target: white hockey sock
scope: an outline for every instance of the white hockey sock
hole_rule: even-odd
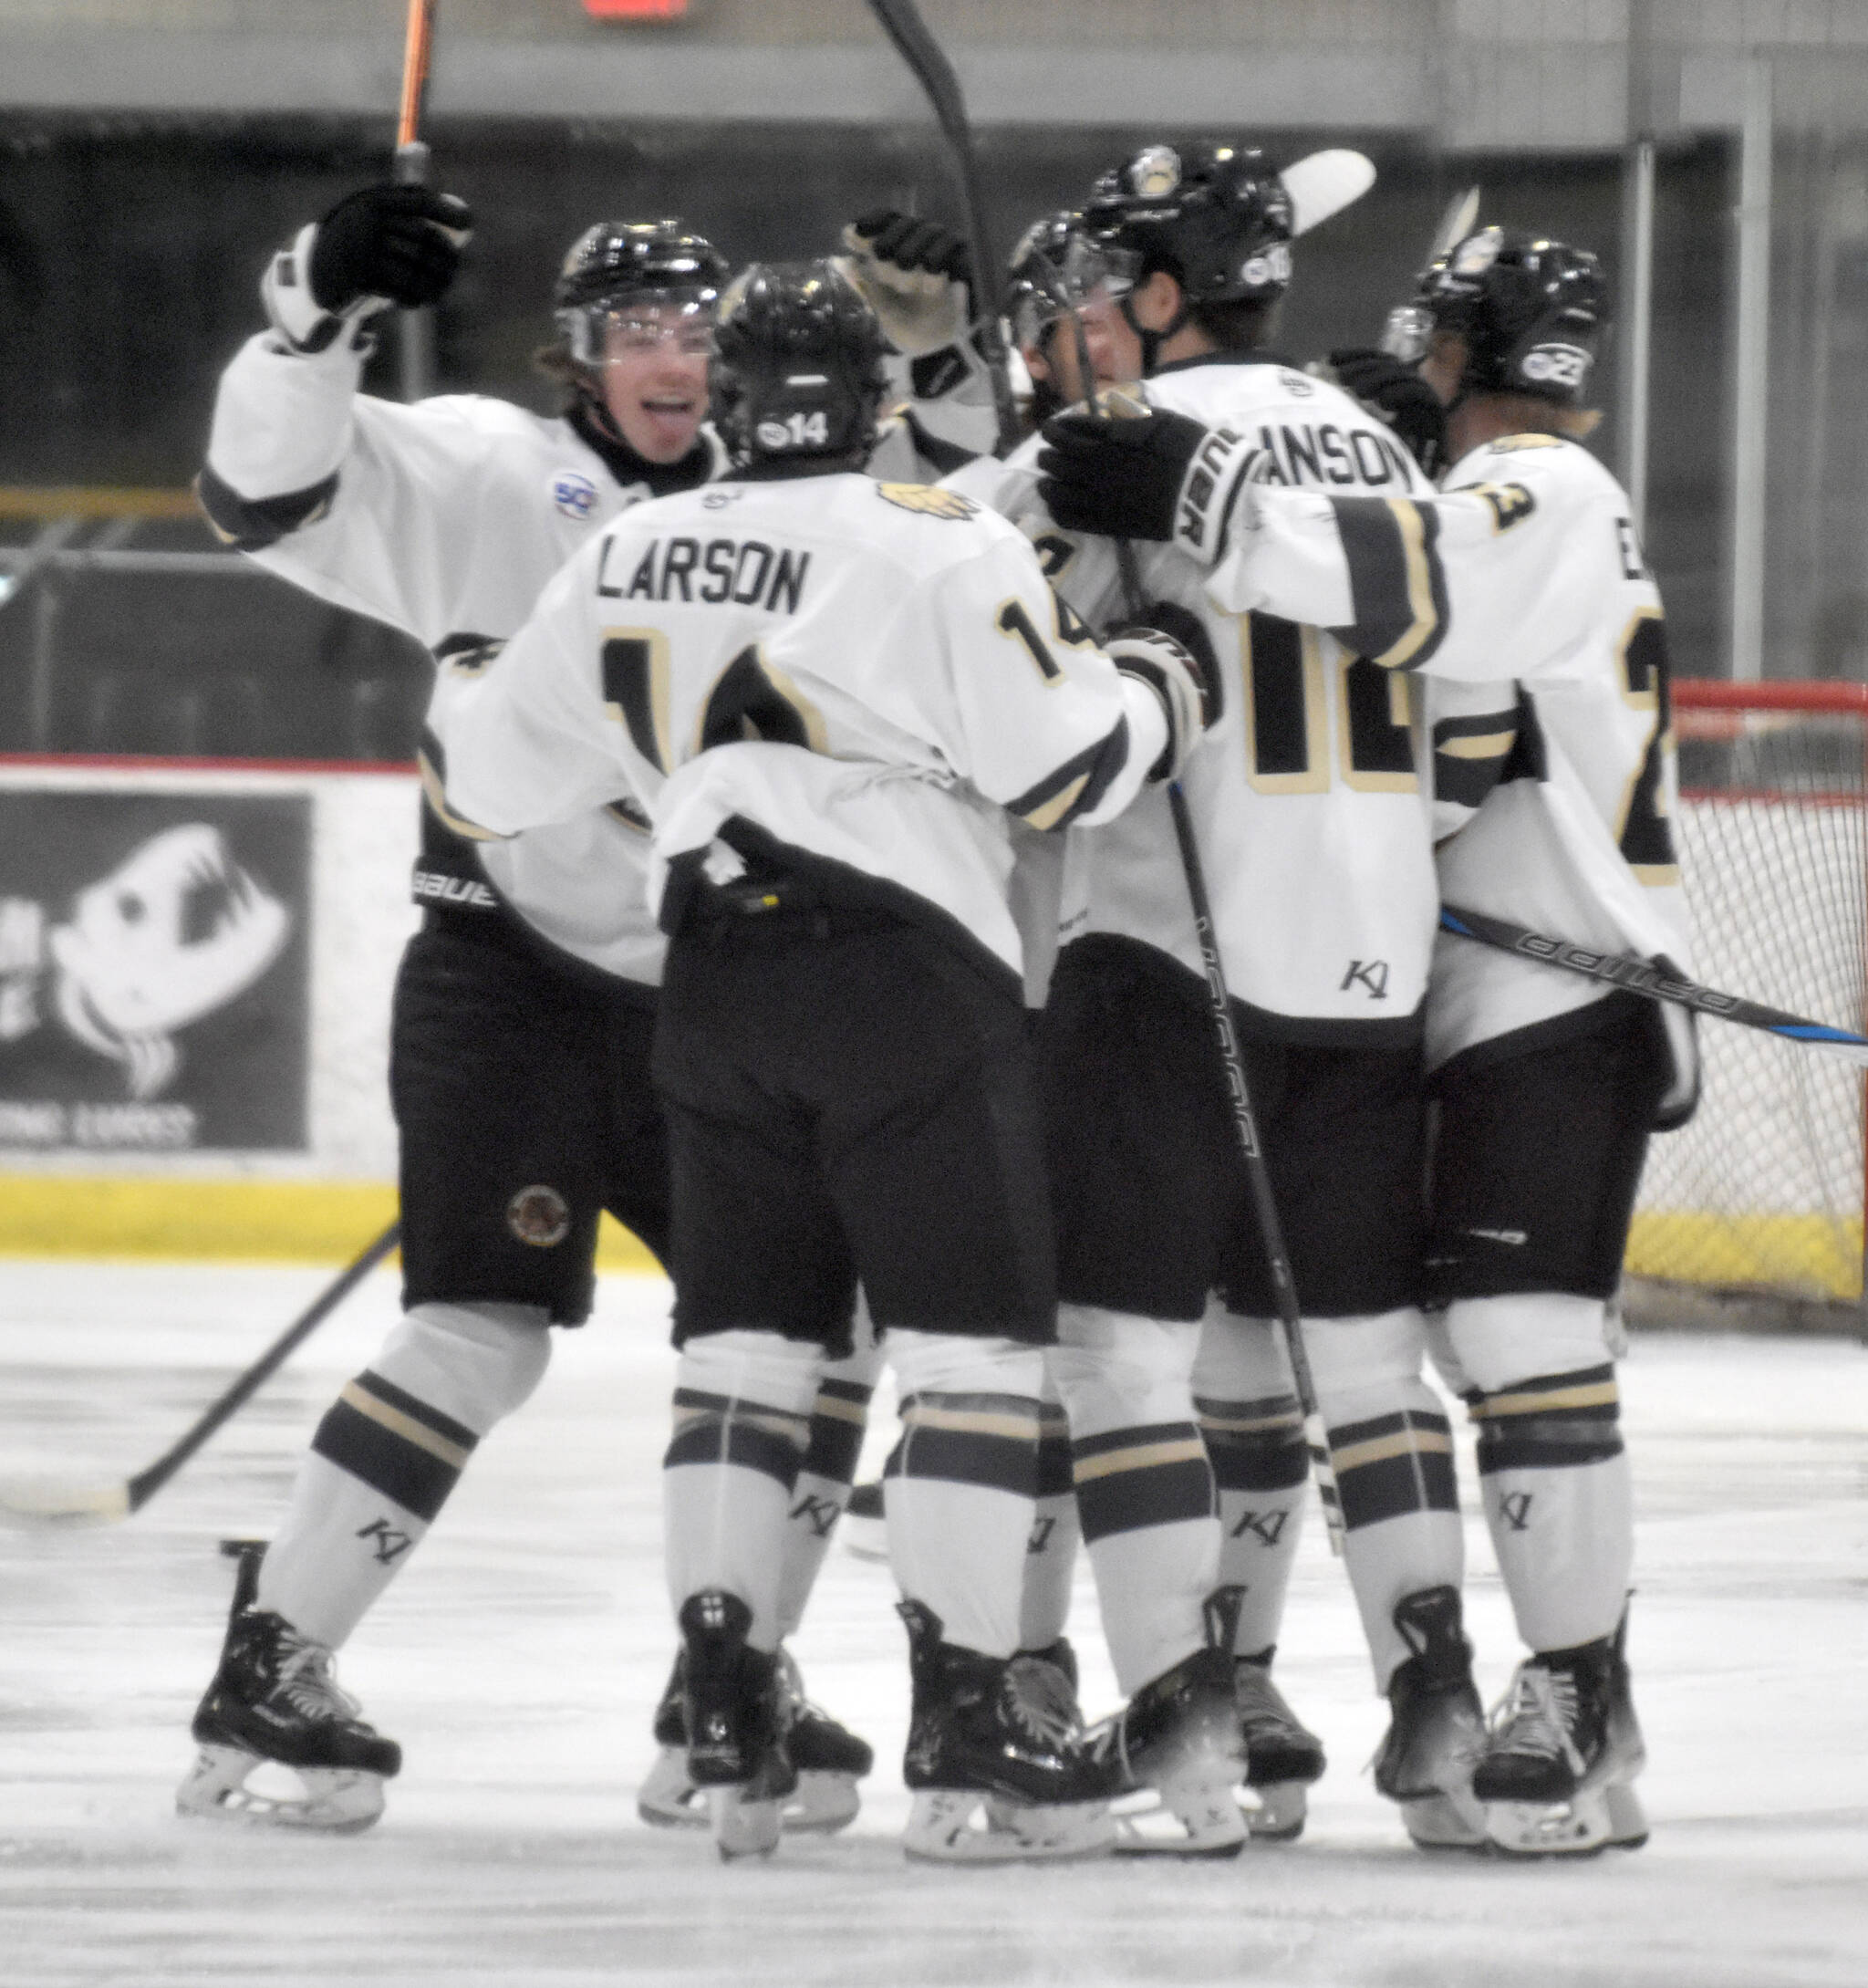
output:
[[[1369,1645],[1377,1688],[1384,1691],[1395,1669],[1412,1652],[1392,1621],[1396,1605],[1409,1595],[1441,1584],[1458,1587],[1463,1577],[1463,1536],[1458,1504],[1450,1422],[1442,1400],[1419,1376],[1427,1339],[1420,1312],[1408,1308],[1383,1315],[1304,1321],[1305,1340],[1328,1432],[1346,1530],[1345,1562]]]
[[[690,1595],[719,1588],[737,1596],[752,1609],[751,1646],[770,1651],[780,1637],[779,1611],[787,1519],[824,1363],[821,1348],[751,1329],[691,1337],[681,1349],[673,1403],[675,1431],[663,1460],[666,1569],[671,1604],[677,1612]]]
[[[1203,1603],[1219,1582],[1219,1538],[1210,1468],[1194,1417],[1190,1376],[1199,1337],[1197,1327],[1075,1305],[1060,1306],[1060,1344],[1050,1356],[1070,1421],[1079,1513],[1096,1582],[1103,1623],[1119,1687],[1127,1696],[1204,1645]]]
[[[1255,1655],[1278,1640],[1290,1578],[1302,1532],[1310,1467],[1300,1408],[1276,1322],[1230,1314],[1215,1303],[1204,1322],[1193,1378],[1195,1407],[1215,1478],[1221,1533],[1219,1582],[1245,1589],[1235,1646],[1240,1654]]]
[[[794,1486],[789,1510],[777,1611],[781,1638],[791,1636],[797,1628],[829,1546],[835,1525],[846,1504],[867,1431],[869,1405],[882,1355],[871,1342],[847,1359],[831,1364],[823,1371],[811,1417],[809,1445]]]
[[[897,1373],[904,1432],[889,1460],[884,1487],[891,1562],[903,1598],[922,1603],[940,1619],[945,1640],[994,1657],[1009,1657],[1019,1648],[1024,1567],[1033,1519],[1043,1358],[1040,1350],[1008,1340],[897,1330],[885,1334],[885,1351]]]
[[[257,1605],[284,1616],[302,1634],[337,1649],[347,1639],[427,1533],[482,1436],[531,1397],[548,1363],[551,1344],[544,1310],[524,1305],[419,1306],[393,1329],[374,1363],[347,1385],[320,1423],[295,1483],[287,1514],[261,1566]]]
[[[1045,1398],[1041,1399],[1035,1514],[1025,1558],[1019,1647],[1029,1651],[1048,1649],[1066,1632],[1081,1530],[1074,1483],[1068,1420],[1060,1400],[1054,1398],[1054,1383],[1047,1375]]]
[[[1617,1390],[1612,1365],[1531,1379],[1474,1399],[1470,1409],[1479,1429],[1479,1462],[1482,1497],[1495,1550],[1520,1636],[1532,1651],[1567,1649],[1613,1634],[1622,1614],[1633,1564],[1632,1494],[1628,1462],[1616,1422]]]

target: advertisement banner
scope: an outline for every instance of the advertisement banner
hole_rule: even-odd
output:
[[[53,1152],[304,1151],[307,1145],[312,799],[308,794],[161,793],[101,786],[95,790],[0,789],[0,1150]]]

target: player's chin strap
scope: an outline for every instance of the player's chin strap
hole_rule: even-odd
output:
[[[1159,349],[1185,326],[1192,315],[1193,305],[1183,290],[1179,306],[1169,324],[1157,330],[1148,330],[1137,321],[1133,309],[1133,292],[1124,293],[1119,301],[1120,313],[1140,343],[1143,378],[1151,377],[1157,369]]]

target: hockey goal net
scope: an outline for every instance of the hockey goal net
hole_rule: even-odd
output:
[[[1698,979],[1707,984],[1852,1030],[1863,1032],[1868,931],[1868,685],[1806,682],[1737,683],[1686,680],[1673,686],[1682,797],[1676,826]],[[1863,1293],[1863,1073],[1849,1064],[1754,1030],[1707,1019],[1700,1027],[1705,1082],[1698,1113],[1685,1129],[1653,1140],[1627,1255],[1630,1273],[1671,1283],[1811,1300],[1859,1304]]]

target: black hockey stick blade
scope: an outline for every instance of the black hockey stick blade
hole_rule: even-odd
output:
[[[1307,1354],[1295,1283],[1255,1119],[1192,818],[1178,780],[1168,782],[1168,793],[1209,994],[1209,1010],[1225,1076],[1230,1106],[1302,1416],[1304,1435],[1333,1555],[1341,1557],[1345,1551],[1346,1529],[1325,1424]]]
[[[1868,1065],[1868,1037],[1706,986],[1634,955],[1602,952],[1539,933],[1513,922],[1457,906],[1442,906],[1439,923],[1448,932],[1660,1002],[1767,1032],[1815,1049],[1831,1052],[1858,1065]]]
[[[977,333],[991,381],[1001,454],[1009,453],[1021,439],[1010,380],[1009,361],[993,298],[996,295],[1000,268],[987,226],[970,125],[959,79],[945,54],[924,23],[915,0],[867,0],[872,13],[922,88],[953,153],[961,184],[976,288]]]
[[[0,1521],[23,1525],[109,1524],[122,1520],[142,1507],[260,1388],[400,1240],[400,1223],[396,1221],[352,1262],[293,1324],[205,1410],[172,1446],[143,1470],[127,1480],[92,1486],[9,1484],[0,1491]]]

